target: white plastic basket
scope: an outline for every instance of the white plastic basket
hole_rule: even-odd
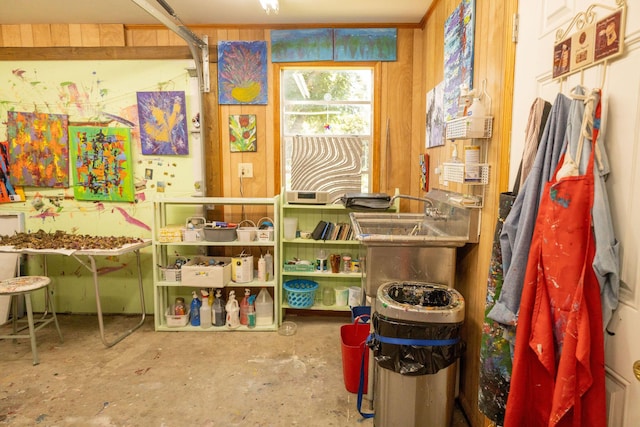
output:
[[[446,123],[446,139],[460,139],[483,138],[490,138],[492,135],[492,123],[493,117],[476,117],[470,116],[451,120]]]
[[[484,185],[488,184],[489,178],[489,164],[477,164],[470,167],[478,170],[467,170],[464,163],[443,163],[443,179],[450,182],[474,185],[472,184],[480,185]]]

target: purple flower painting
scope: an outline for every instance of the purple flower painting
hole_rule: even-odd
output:
[[[267,45],[265,41],[219,41],[218,46],[218,68],[219,104],[267,104]]]
[[[189,155],[185,94],[183,91],[159,91],[157,92],[137,92],[137,98],[142,154],[147,155]]]

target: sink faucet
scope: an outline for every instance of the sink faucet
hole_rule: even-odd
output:
[[[425,206],[425,215],[429,217],[433,218],[437,220],[446,220],[447,216],[440,211],[437,207],[435,207],[432,200],[427,198],[422,198],[403,194],[399,194],[392,197],[390,201],[391,206],[397,198],[402,198],[412,200],[420,201],[424,202]]]
[[[425,208],[434,208],[433,203],[431,199],[423,198],[407,195],[402,194],[398,194],[398,195],[393,196],[390,201],[390,205],[394,205],[393,204],[397,198],[402,198],[412,200],[421,201],[425,203]]]

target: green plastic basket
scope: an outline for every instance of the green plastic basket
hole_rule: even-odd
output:
[[[299,279],[295,279],[284,282],[283,286],[287,293],[287,301],[289,306],[293,308],[308,308],[314,305],[315,293],[319,286],[317,282],[309,280]]]

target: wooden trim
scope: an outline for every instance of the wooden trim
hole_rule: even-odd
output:
[[[273,87],[272,95],[273,99],[273,124],[274,133],[273,131],[274,181],[274,190],[277,194],[281,192],[282,186],[281,154],[282,150],[281,125],[281,99],[280,95],[281,87],[281,75],[282,67],[280,63],[273,63],[273,79],[272,77]]]
[[[0,47],[0,60],[8,61],[27,60],[66,60],[70,59],[79,60],[131,60],[178,59],[193,59],[189,48],[185,46],[166,46],[158,47],[155,46],[151,47],[36,47],[32,48],[16,47]],[[210,46],[210,63],[217,63],[217,46]]]
[[[222,24],[211,24],[189,25],[189,29],[194,32],[205,30],[227,30],[225,29],[240,30],[246,29],[255,30],[303,29],[324,28],[397,28],[420,29],[422,21],[414,23],[354,23],[334,24],[328,23],[306,24],[232,24],[228,23]],[[148,24],[129,24],[125,25],[125,30],[155,30],[166,29],[164,25]]]
[[[372,156],[371,163],[371,171],[370,175],[371,183],[371,192],[380,192],[380,177],[381,173],[380,156],[381,146],[382,142],[381,137],[382,121],[381,117],[382,111],[381,105],[382,81],[382,66],[381,62],[377,62],[373,68],[374,72],[373,81],[374,81],[373,108],[374,113],[371,146],[369,151]],[[385,185],[388,185],[388,181],[385,179]]]

